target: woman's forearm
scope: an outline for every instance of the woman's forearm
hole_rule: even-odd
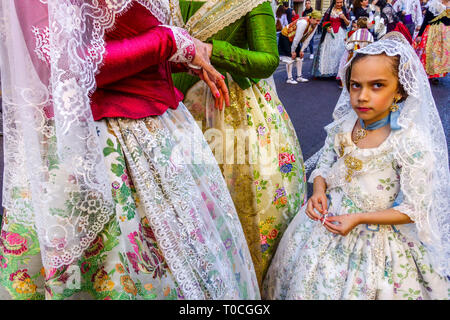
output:
[[[358,220],[359,224],[372,224],[393,225],[397,225],[404,224],[413,223],[409,216],[394,209],[390,207],[390,209],[374,212],[362,213],[358,213]]]

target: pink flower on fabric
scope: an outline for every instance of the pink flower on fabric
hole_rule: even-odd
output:
[[[356,282],[358,285],[362,283],[362,279],[358,277],[356,280]]]
[[[267,92],[264,96],[266,100],[266,101],[270,102],[271,101],[271,97],[270,93]]]
[[[281,166],[285,164],[288,164],[290,160],[290,155],[287,153],[280,153],[279,156],[279,166]]]
[[[267,244],[267,236],[266,236],[262,234],[260,234],[261,245],[266,244]]]
[[[296,159],[294,154],[291,154],[290,157],[290,163],[296,162]]]

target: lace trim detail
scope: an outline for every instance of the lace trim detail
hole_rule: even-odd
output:
[[[168,60],[176,63],[190,63],[194,59],[195,55],[195,46],[192,38],[186,30],[178,27],[175,27],[164,25],[168,28],[172,30],[176,42],[177,48],[177,52]]]
[[[36,27],[32,27],[32,31],[35,36],[36,44],[35,50],[34,51],[40,60],[44,61],[48,65],[50,61],[50,51],[49,32],[49,28],[47,27],[41,30],[40,29]]]
[[[202,41],[205,41],[212,36],[221,30],[239,19],[261,4],[269,0],[230,0],[226,1],[220,0],[209,0],[192,16],[186,24],[185,27],[192,36]],[[180,10],[179,6],[175,6],[175,10]],[[178,17],[180,13],[176,13]]]
[[[170,8],[169,1],[171,0],[160,0],[156,1],[146,0],[136,0],[137,2],[149,10],[158,20],[161,24],[168,24],[170,20]]]

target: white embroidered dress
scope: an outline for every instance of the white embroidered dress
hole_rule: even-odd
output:
[[[263,288],[266,299],[448,299],[448,281],[436,273],[430,265],[426,249],[416,238],[408,236],[407,228],[415,228],[412,224],[399,226],[381,225],[358,225],[345,237],[331,233],[319,223],[310,219],[305,215],[305,205],[288,227],[280,243],[278,250],[266,277]],[[410,132],[409,149],[402,153],[408,155],[401,159],[395,159],[393,136],[399,133],[393,131],[385,141],[376,148],[364,149],[358,148],[351,139],[351,133],[358,116],[353,112],[346,116],[341,125],[335,126],[329,134],[325,143],[325,147],[316,169],[311,175],[310,182],[319,175],[326,178],[329,214],[338,215],[379,211],[395,206],[394,202],[402,187],[402,179],[406,174],[419,182],[424,178],[432,165],[430,154],[422,151],[420,135]],[[396,209],[411,216],[407,198]],[[428,157],[430,166],[417,165],[426,162]]]

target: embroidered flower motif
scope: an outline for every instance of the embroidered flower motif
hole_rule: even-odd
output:
[[[27,272],[29,270],[25,269],[21,269],[23,270],[18,270],[10,275],[10,281],[14,282],[13,283],[12,286],[16,291],[17,293],[22,294],[32,294],[36,292],[37,287],[31,279]]]
[[[98,255],[104,248],[103,240],[101,236],[97,236],[97,237],[92,243],[89,248],[88,247],[85,251],[85,257],[88,258]]]
[[[116,181],[115,180],[112,184],[112,187],[115,189],[119,189],[120,187],[120,183]]]
[[[137,295],[137,289],[135,284],[129,275],[125,275],[120,277],[120,281],[126,292],[131,294],[135,296]]]
[[[279,163],[279,165],[280,167],[285,164],[289,163],[290,159],[290,155],[287,153],[280,153],[278,157]]]
[[[266,132],[266,128],[265,127],[260,125],[258,128],[258,134],[262,136],[263,134],[264,136]]]
[[[270,246],[268,246],[270,245],[266,243],[266,244],[261,245],[261,249],[263,253],[268,250]]]
[[[27,239],[16,233],[7,232],[3,230],[1,232],[0,241],[0,245],[3,249],[4,253],[7,254],[18,256],[22,255],[22,254],[28,250],[27,243]]]
[[[260,237],[261,245],[267,244],[267,236],[262,234],[260,234]]]
[[[272,98],[271,97],[270,93],[268,91],[264,96],[267,102],[270,102]]]
[[[99,270],[92,275],[91,280],[94,284],[93,286],[96,291],[99,292],[109,291],[113,290],[115,284],[110,279],[106,271],[105,271],[103,265]]]
[[[284,109],[282,105],[281,104],[277,106],[277,109],[280,114],[282,114],[284,111]]]
[[[291,172],[293,167],[293,165],[289,163],[290,164],[285,164],[280,167],[280,172],[285,173],[285,174]]]
[[[274,239],[276,238],[278,234],[278,230],[274,229],[272,229],[268,236],[269,239]]]
[[[227,250],[231,248],[232,246],[232,240],[229,238],[224,241],[224,245]]]

